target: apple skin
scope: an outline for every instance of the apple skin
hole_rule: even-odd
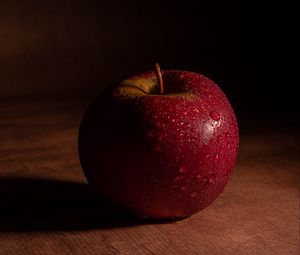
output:
[[[176,70],[164,70],[162,74],[165,92],[162,96],[158,94],[158,86],[155,72],[150,71],[133,77],[108,88],[94,100],[85,113],[80,126],[78,142],[80,161],[87,180],[100,194],[104,198],[118,206],[139,216],[153,218],[181,218],[189,216],[207,207],[222,193],[231,175],[237,158],[239,141],[237,121],[233,110],[228,100],[222,91],[213,81],[198,73]]]

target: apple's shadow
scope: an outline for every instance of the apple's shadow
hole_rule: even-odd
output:
[[[0,232],[13,231],[40,231],[76,230],[110,228],[129,226],[140,224],[149,224],[149,221],[142,220],[124,212],[101,200],[90,187],[89,185],[85,184],[62,181],[47,180],[41,179],[30,179],[0,178]]]

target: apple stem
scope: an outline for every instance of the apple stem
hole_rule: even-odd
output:
[[[162,73],[161,72],[160,65],[157,63],[155,63],[155,72],[158,83],[159,84],[160,92],[161,96],[164,92],[163,85]]]

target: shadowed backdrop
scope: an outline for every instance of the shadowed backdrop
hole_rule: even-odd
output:
[[[208,1],[204,2],[192,1],[184,4],[180,1],[93,1],[70,1],[66,0],[42,1],[33,0],[27,1],[0,1],[0,97],[4,99],[27,98],[47,98],[54,99],[61,98],[84,97],[91,98],[106,86],[130,75],[153,68],[153,63],[159,61],[164,69],[183,69],[201,72],[216,81],[226,93],[237,111],[244,110],[252,113],[261,112],[278,112],[293,111],[295,104],[293,74],[295,70],[291,64],[295,54],[296,44],[295,36],[296,22],[292,4],[287,2],[286,5],[253,3],[248,5],[241,5],[240,1]]]

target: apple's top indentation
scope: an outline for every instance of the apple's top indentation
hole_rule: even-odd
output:
[[[190,75],[183,75],[182,71],[178,71],[174,70],[172,74],[166,72],[160,69],[159,65],[156,62],[155,66],[155,70],[147,72],[142,75],[134,76],[130,78],[123,81],[118,88],[118,91],[122,94],[126,96],[174,96],[178,97],[179,96],[193,98],[195,93],[192,86],[193,82],[192,77],[190,72],[185,72]],[[199,76],[199,74],[196,75]]]

